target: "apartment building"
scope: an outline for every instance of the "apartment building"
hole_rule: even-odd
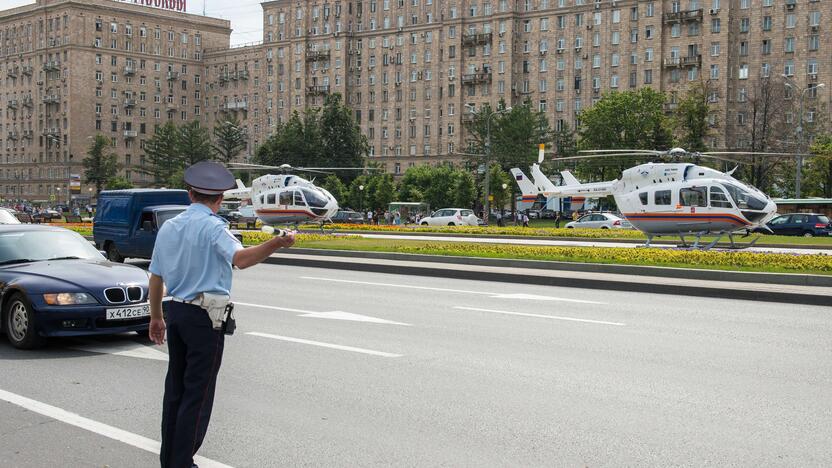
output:
[[[112,140],[110,150],[117,155],[124,176],[139,185],[150,181],[141,171],[144,160],[142,145],[157,125],[172,119],[178,123],[195,119],[209,121],[200,108],[208,100],[202,85],[204,49],[229,47],[231,29],[228,21],[152,8],[137,4],[103,0],[39,0],[34,4],[0,12],[0,197],[7,199],[24,199],[66,203],[70,195],[82,199],[91,196],[91,187],[68,183],[72,174],[83,174],[82,162],[95,134],[103,134]]]
[[[743,148],[749,145],[751,102],[758,98],[761,77],[771,77],[777,89],[775,104],[789,108],[786,119],[792,126],[798,120],[796,103],[804,97],[804,120],[814,120],[829,108],[831,92],[815,87],[822,82],[832,87],[832,52],[819,46],[832,38],[822,21],[832,16],[832,10],[821,0],[777,0],[596,1],[586,0],[306,0],[279,0],[263,2],[263,42],[230,49],[228,22],[105,0],[40,0],[36,6],[0,12],[0,80],[3,105],[0,183],[7,198],[19,180],[30,180],[25,196],[48,193],[63,183],[87,145],[86,138],[99,130],[114,138],[119,157],[135,183],[146,182],[134,168],[141,165],[141,142],[156,123],[197,118],[209,127],[226,115],[234,115],[249,137],[249,147],[241,157],[248,159],[279,123],[297,111],[322,104],[327,94],[343,94],[370,143],[370,159],[397,175],[415,164],[462,161],[466,138],[464,124],[472,109],[504,100],[509,106],[527,102],[546,113],[554,128],[576,128],[583,110],[593,105],[605,92],[649,87],[671,94],[666,111],[671,112],[693,83],[705,83],[711,110],[711,148]],[[147,29],[147,40],[128,39],[126,27]],[[43,69],[57,60],[61,65],[50,72]],[[58,32],[66,20],[72,33]],[[782,75],[787,75],[791,87],[784,87]]]

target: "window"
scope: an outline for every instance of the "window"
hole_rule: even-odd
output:
[[[714,33],[719,33],[721,30],[721,22],[719,18],[713,18],[711,21],[711,32]]]
[[[748,65],[746,64],[741,64],[738,73],[738,78],[741,79],[748,79]]]
[[[705,187],[692,187],[690,188],[681,188],[679,194],[681,206],[703,207],[707,207],[707,192]]]
[[[784,52],[789,53],[793,53],[794,51],[795,39],[794,37],[786,37],[785,39],[784,48]]]
[[[740,23],[740,31],[741,33],[745,33],[749,32],[750,26],[750,18],[745,17],[747,18],[741,18]]]
[[[654,201],[655,205],[671,205],[671,192],[672,191],[668,190],[655,191]]]
[[[731,202],[730,202],[725,193],[720,187],[716,186],[710,186],[710,201],[711,207],[720,208],[732,208]]]
[[[641,202],[642,205],[647,205],[648,203],[648,193],[646,192],[642,192],[640,193],[639,194],[639,198]]]

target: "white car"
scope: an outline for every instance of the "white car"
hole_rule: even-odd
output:
[[[5,208],[0,208],[0,224],[21,224],[21,223],[13,211]]]
[[[591,213],[585,215],[577,220],[570,222],[565,225],[566,228],[577,228],[600,229],[628,229],[632,227],[629,222],[619,217],[609,213]]]
[[[427,226],[479,226],[479,219],[470,209],[446,208],[433,212],[431,216],[423,218],[420,222],[420,225]]]

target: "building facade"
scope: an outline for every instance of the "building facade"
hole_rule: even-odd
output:
[[[370,1],[280,0],[263,2],[263,42],[230,49],[228,22],[105,0],[38,0],[38,4],[0,13],[0,93],[3,97],[1,186],[6,197],[41,198],[54,192],[80,164],[90,136],[99,131],[113,138],[126,176],[141,185],[142,143],[158,123],[197,119],[210,127],[226,115],[234,115],[248,135],[249,146],[242,158],[249,158],[279,123],[311,106],[321,106],[327,94],[340,93],[354,113],[370,144],[370,159],[396,175],[417,164],[460,160],[466,139],[464,124],[472,107],[529,102],[548,116],[554,128],[577,128],[581,111],[593,105],[605,92],[650,87],[670,94],[667,110],[671,111],[694,83],[704,85],[711,110],[710,148],[748,148],[764,82],[774,84],[773,105],[794,107],[804,97],[806,122],[814,119],[827,109],[832,93],[815,87],[822,82],[832,86],[832,49],[819,47],[832,38],[822,21],[832,16],[832,10],[825,1],[791,0],[588,1],[584,0],[374,0]],[[793,126],[799,118],[790,110],[784,122]],[[147,39],[135,38],[139,28],[147,28]]]

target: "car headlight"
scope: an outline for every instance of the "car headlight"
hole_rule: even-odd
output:
[[[49,305],[74,305],[93,304],[97,303],[96,299],[91,295],[86,293],[53,293],[43,295],[45,302]]]

